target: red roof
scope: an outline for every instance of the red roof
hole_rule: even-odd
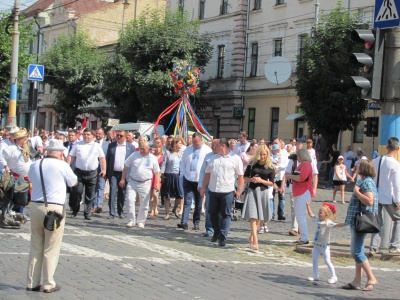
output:
[[[65,8],[70,8],[75,10],[75,17],[98,9],[115,3],[111,2],[107,2],[99,0],[63,0]],[[55,2],[55,0],[40,0],[35,3],[22,12],[28,17],[46,10],[47,8]]]

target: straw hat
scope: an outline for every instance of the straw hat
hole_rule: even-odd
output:
[[[46,147],[47,151],[62,151],[66,150],[66,146],[65,148],[62,141],[63,140],[51,139],[47,148]]]
[[[13,133],[13,139],[17,140],[25,137],[28,135],[27,131],[24,129],[20,129],[22,130],[19,130]]]

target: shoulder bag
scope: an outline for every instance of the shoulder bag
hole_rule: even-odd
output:
[[[380,230],[380,228],[378,220],[378,212],[374,211],[368,212],[370,211],[364,212],[362,212],[361,207],[361,202],[359,199],[359,211],[354,218],[355,231],[359,233],[378,233]],[[380,157],[379,165],[378,169],[377,186],[377,190],[379,186],[380,165],[381,166],[382,157]]]
[[[48,211],[44,219],[44,221],[43,225],[46,230],[56,232],[57,228],[59,228],[62,220],[63,218],[64,208],[64,206],[61,214],[55,211]],[[41,182],[44,200],[45,207],[47,208],[48,206],[47,201],[47,197],[46,195],[44,182],[42,168],[42,164],[44,159],[41,159],[39,167],[40,173]]]

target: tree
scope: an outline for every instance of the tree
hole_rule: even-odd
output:
[[[0,85],[0,114],[2,115],[8,108],[8,102],[10,90],[11,55],[12,51],[12,36],[7,33],[6,29],[11,32],[13,23],[12,18],[12,14],[4,12],[0,12]],[[19,44],[18,67],[18,77],[20,78],[27,73],[28,65],[31,61],[33,57],[29,53],[29,47],[30,43],[33,38],[32,29],[32,23],[24,24],[19,21]],[[18,20],[22,21],[24,17],[20,16]],[[19,79],[19,84],[22,82]]]
[[[317,132],[322,134],[329,144],[336,143],[340,130],[352,130],[363,118],[363,114],[367,106],[367,101],[361,99],[360,91],[355,87],[351,77],[359,73],[359,67],[348,63],[351,53],[364,51],[352,42],[350,35],[352,29],[359,27],[360,19],[357,15],[352,15],[343,10],[340,1],[330,14],[321,16],[321,23],[316,26],[313,31],[313,36],[307,39],[304,54],[297,59],[297,76],[296,89],[300,105],[305,114],[305,118],[310,127]]]
[[[68,36],[64,34],[60,35],[55,41],[52,47],[48,49],[43,57],[43,63],[46,67],[46,71],[45,82],[57,89],[56,96],[54,103],[54,109],[59,115],[60,121],[63,126],[70,127],[74,127],[77,120],[82,121],[77,116],[90,111],[89,106],[94,102],[98,102],[102,100],[100,96],[100,89],[102,81],[102,72],[105,62],[105,54],[99,51],[93,42],[86,33],[79,30],[76,34]]]
[[[120,37],[116,50],[115,58],[106,69],[105,82],[102,95],[116,108],[116,115],[123,121],[133,121],[139,118],[143,120],[154,121],[167,106],[177,100],[178,96],[173,91],[173,86],[170,75],[174,59],[186,59],[202,70],[211,57],[210,35],[204,34],[199,34],[199,21],[190,22],[187,14],[179,11],[161,10],[147,10],[136,20],[127,25]],[[208,103],[197,97],[193,101],[196,108],[205,107]],[[199,96],[206,91],[207,83],[201,82]]]

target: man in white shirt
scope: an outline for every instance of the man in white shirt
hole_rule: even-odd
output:
[[[378,194],[378,206],[379,218],[381,225],[381,229],[379,233],[372,235],[370,249],[372,254],[379,251],[381,240],[382,231],[389,232],[391,231],[391,236],[389,250],[390,253],[395,253],[400,254],[400,163],[395,159],[399,150],[399,140],[395,137],[389,138],[386,148],[388,154],[377,158],[373,162],[377,175],[375,178],[375,182],[377,186]],[[385,209],[393,222],[392,230],[389,228],[383,230],[386,224],[382,218],[382,210]]]
[[[250,142],[248,142],[248,137],[247,133],[243,131],[244,132],[240,132],[239,137],[239,141],[235,146],[234,150],[232,151],[236,154],[239,155],[244,152],[248,152],[247,151],[250,146]]]
[[[85,197],[84,216],[85,220],[91,220],[90,215],[91,215],[92,203],[94,198],[97,181],[97,176],[99,175],[104,177],[106,173],[106,166],[105,155],[100,145],[94,141],[95,137],[94,130],[87,128],[83,131],[84,135],[84,141],[78,143],[70,152],[67,159],[67,163],[71,164],[72,159],[76,157],[76,167],[74,171],[78,178],[78,184],[72,189],[72,193],[76,195],[71,199],[75,199],[75,203],[69,203],[73,211],[73,215],[76,216],[79,211],[81,198],[85,187]],[[98,171],[99,161],[101,169],[100,172]]]
[[[100,173],[100,165],[98,170],[99,174],[97,180],[95,195],[93,203],[92,212],[93,213],[100,213],[102,212],[102,208],[104,197],[104,191],[106,180],[105,176],[101,176]],[[96,130],[96,143],[99,143],[105,155],[107,151],[109,143],[104,139],[105,135],[104,130],[100,128]]]
[[[157,158],[152,154],[150,152],[150,147],[149,142],[146,141],[141,144],[138,152],[134,153],[126,159],[119,184],[123,189],[126,184],[126,198],[129,222],[126,226],[129,228],[134,227],[136,219],[139,228],[144,228],[146,219],[148,214],[152,178],[154,172],[156,185],[155,190],[160,191],[160,169]],[[135,207],[136,195],[138,195],[140,203],[137,219],[135,216]],[[128,174],[127,186],[126,183],[126,178]]]
[[[107,171],[106,176],[109,181],[110,188],[109,195],[109,215],[106,219],[114,219],[115,215],[115,208],[117,205],[117,211],[119,218],[124,218],[123,211],[124,203],[125,201],[126,189],[119,186],[119,183],[121,179],[125,161],[131,154],[135,152],[135,147],[130,143],[126,141],[126,133],[123,129],[116,132],[116,137],[117,141],[110,143],[107,150],[106,157]]]
[[[43,141],[41,137],[39,136],[28,137],[28,143],[30,147],[30,156],[32,160],[35,160],[40,159],[41,155],[43,155]]]
[[[188,223],[191,206],[193,199],[195,205],[193,215],[194,230],[200,230],[199,226],[202,207],[202,198],[198,190],[198,184],[201,167],[205,157],[208,153],[212,152],[211,148],[203,143],[201,133],[195,132],[192,136],[192,145],[188,146],[183,153],[180,168],[180,174],[183,178],[184,200],[184,208],[182,216],[181,223],[177,224],[177,228],[188,229]]]
[[[60,251],[65,225],[65,211],[64,207],[66,196],[66,185],[73,186],[77,184],[77,177],[73,172],[68,164],[64,161],[63,152],[65,148],[60,140],[53,139],[49,143],[47,150],[47,157],[41,161],[37,161],[32,164],[29,170],[29,177],[32,184],[31,219],[31,243],[28,263],[27,280],[27,291],[39,292],[42,286],[43,292],[48,293],[59,291],[61,287],[57,285],[54,279],[54,274],[58,263]],[[64,216],[59,227],[53,231],[46,230],[43,226],[44,218],[48,211],[56,211]],[[40,163],[42,163],[42,170],[45,192],[42,188],[40,173]],[[46,200],[48,207],[44,205],[44,192],[46,195]],[[43,285],[40,284],[43,276]]]
[[[279,155],[280,154],[279,164],[277,164],[276,169],[277,173],[275,183],[279,187],[278,194],[278,199],[279,201],[278,206],[278,210],[277,214],[278,216],[278,220],[284,221],[287,218],[284,216],[285,196],[284,190],[280,188],[283,184],[282,180],[284,179],[285,171],[289,161],[289,155],[285,149],[285,145],[282,139],[277,138],[273,140],[273,144],[279,145],[280,149]],[[273,192],[273,197],[271,202],[272,214],[272,220],[275,216],[274,212],[275,212],[274,198],[275,196],[275,189]]]
[[[28,133],[25,129],[21,129],[21,130],[14,132],[12,140],[13,144],[3,149],[3,150],[0,156],[0,163],[4,168],[4,172],[10,172],[13,176],[18,184],[25,185],[29,185],[28,177],[28,173],[30,166],[32,162],[30,158],[29,147],[27,140]],[[27,188],[26,192],[17,193],[19,194],[14,193],[14,203],[18,201],[19,211],[22,215],[24,206],[28,203],[29,199],[29,189]],[[13,208],[16,210],[16,207]]]
[[[347,171],[352,177],[353,173],[351,170],[353,162],[354,160],[355,162],[356,154],[351,150],[351,146],[347,146],[346,150],[343,156],[344,156],[344,163],[347,169]]]
[[[134,140],[134,136],[135,137],[133,133],[128,131],[126,134],[126,139],[128,143],[132,144],[135,148],[136,149],[140,148],[139,147],[138,143]]]
[[[230,227],[231,217],[231,211],[234,198],[239,199],[244,186],[243,169],[243,164],[239,156],[235,155],[230,155],[229,143],[227,139],[221,138],[216,148],[217,155],[213,156],[210,160],[206,168],[205,173],[200,193],[203,198],[208,186],[210,195],[209,201],[210,215],[214,233],[211,241],[215,243],[218,239],[219,246],[225,246]],[[235,192],[235,182],[237,176],[238,187]]]

